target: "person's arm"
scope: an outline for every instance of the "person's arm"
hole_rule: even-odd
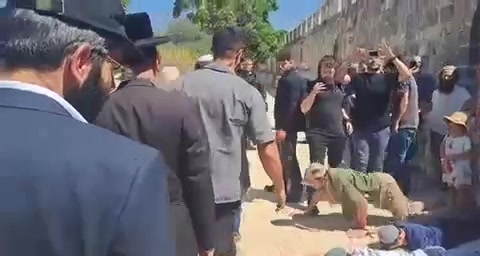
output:
[[[351,229],[365,229],[367,225],[368,209],[368,204],[366,200],[362,194],[355,188],[352,185],[348,184],[344,187],[342,194],[342,211],[346,218],[352,218]]]
[[[356,48],[344,61],[340,63],[340,64],[335,70],[334,80],[336,84],[341,84],[344,82],[345,78],[348,74],[348,70],[350,66],[351,63],[356,62],[365,61],[369,58],[367,50],[362,48]],[[353,79],[352,75],[349,79]]]
[[[185,98],[186,107],[184,111],[182,127],[182,133],[180,147],[180,179],[184,193],[185,203],[189,210],[199,249],[204,252],[214,250],[215,237],[211,230],[215,224],[215,206],[213,188],[210,174],[211,170],[210,151],[205,130],[200,118],[200,114],[197,106],[187,98]]]
[[[301,103],[300,107],[301,111],[303,114],[307,114],[310,110],[314,103],[316,98],[316,96],[319,92],[317,84],[319,83],[316,84],[312,86],[307,85],[307,95],[303,100]]]
[[[405,64],[399,59],[395,57],[393,57],[392,62],[396,67],[399,73],[398,76],[398,80],[401,84],[403,82],[407,82],[411,79],[414,79],[412,71],[410,70],[406,64]]]
[[[351,61],[351,59],[349,58],[344,61],[336,68],[334,78],[335,83],[340,84],[342,84],[344,81],[345,77],[348,73],[348,69],[350,65]]]
[[[116,229],[112,231],[114,235],[108,254],[110,256],[156,256],[160,254],[167,256],[175,256],[175,242],[171,234],[171,226],[170,207],[167,180],[167,174],[169,171],[159,153],[157,158],[138,169],[133,179],[125,201],[123,207],[119,209]]]
[[[408,107],[409,101],[410,86],[410,82],[405,81],[407,82],[399,82],[399,87],[393,90],[394,97],[394,107],[392,119],[392,126],[394,127],[395,133],[398,128],[398,127],[403,116],[406,112]]]
[[[246,132],[247,137],[251,139],[257,145],[258,155],[265,171],[272,181],[277,191],[280,200],[285,200],[285,189],[281,162],[277,145],[275,142],[275,138],[268,121],[265,105],[259,93],[252,93],[249,102],[249,119],[247,123]],[[283,201],[278,203],[284,203]]]

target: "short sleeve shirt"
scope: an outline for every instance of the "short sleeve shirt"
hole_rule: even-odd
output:
[[[419,122],[419,116],[418,87],[415,78],[411,77],[408,81],[400,82],[397,91],[402,92],[408,92],[408,103],[406,111],[401,118],[399,128],[418,128]]]
[[[241,78],[234,74],[225,66],[214,63],[204,68],[185,75],[176,82],[177,89],[183,91],[194,100],[200,109],[202,121],[205,127],[211,152],[210,154],[212,165],[212,179],[216,203],[223,203],[240,201],[242,193],[240,178],[241,174],[248,166],[245,145],[243,139],[245,135],[257,144],[269,143],[275,140],[267,115],[263,98],[257,90]]]

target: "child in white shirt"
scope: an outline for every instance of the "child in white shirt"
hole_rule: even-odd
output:
[[[472,152],[472,144],[470,138],[468,137],[466,124],[469,116],[463,112],[456,112],[449,116],[443,117],[448,126],[448,133],[441,145],[441,159],[443,171],[442,179],[450,188],[453,207],[460,210],[470,209],[474,204],[474,200],[472,186],[472,177],[473,175],[471,166]]]

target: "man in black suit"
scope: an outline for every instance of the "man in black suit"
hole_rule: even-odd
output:
[[[177,242],[177,256],[213,255],[214,241],[213,227],[215,218],[213,189],[210,174],[209,148],[203,126],[199,118],[200,114],[195,104],[181,92],[164,90],[156,87],[153,81],[157,80],[160,73],[160,60],[156,46],[169,40],[162,37],[154,37],[149,17],[146,13],[127,14],[124,25],[129,38],[137,44],[145,56],[142,60],[129,63],[138,78],[122,82],[116,92],[112,93],[97,118],[96,124],[117,133],[158,149],[162,152],[168,165],[172,171],[169,176],[170,205],[174,226],[174,236]]]
[[[8,1],[7,9],[0,6],[0,95],[0,142],[0,255],[44,256],[49,255],[76,256],[80,255],[101,256],[121,255],[134,256],[174,255],[174,245],[169,233],[167,178],[168,169],[158,151],[87,123],[85,114],[93,114],[96,106],[100,106],[113,84],[112,73],[115,64],[108,55],[104,39],[90,30],[115,36],[135,52],[133,45],[127,41],[121,25],[110,18],[115,10],[121,10],[120,0],[86,0],[76,1],[64,0],[62,8],[37,11],[36,5],[28,5],[23,1],[21,7],[30,9],[19,9],[15,2]],[[88,29],[86,30],[68,25],[60,19]]]
[[[305,119],[303,114],[300,109],[300,105],[305,93],[307,85],[307,80],[298,73],[295,67],[290,51],[287,50],[279,54],[278,60],[282,76],[278,82],[275,100],[274,113],[276,133],[276,139],[280,146],[281,155],[284,174],[284,178],[287,195],[287,202],[296,203],[301,201],[303,188],[302,183],[302,176],[296,154],[297,136],[297,132],[305,131]]]

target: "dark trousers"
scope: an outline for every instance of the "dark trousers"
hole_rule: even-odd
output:
[[[191,220],[189,211],[185,205],[180,203],[177,204],[173,203],[170,206],[170,213],[172,217],[175,221],[172,227],[174,233],[174,237],[176,242],[176,256],[196,256],[198,253],[198,249],[194,232]]]
[[[440,158],[440,146],[445,136],[445,135],[432,131],[430,131],[430,149],[433,169],[435,173],[435,181],[439,184],[443,183],[442,182],[442,170]]]
[[[240,227],[242,218],[242,214],[243,210],[241,204],[240,206],[237,210],[235,214],[234,227],[234,233],[240,234]]]
[[[385,128],[379,131],[375,130],[371,130],[367,129],[363,130],[357,130],[353,132],[352,136],[354,147],[354,154],[352,157],[354,161],[353,168],[358,171],[365,172],[383,172],[383,166],[385,158],[385,150],[386,150],[390,135],[390,128]]]
[[[328,159],[328,163],[330,167],[335,168],[339,167],[342,163],[343,156],[346,143],[346,137],[336,137],[326,136],[320,133],[313,131],[309,131],[311,132],[307,132],[307,141],[309,146],[310,156],[310,163],[316,162],[324,164],[326,156]],[[307,189],[308,197],[309,202],[315,190],[309,186]]]
[[[216,219],[215,228],[215,235],[216,239],[215,243],[215,256],[236,256],[236,246],[233,239],[236,214],[239,210],[241,204],[240,200],[236,202],[217,204],[215,206]]]
[[[292,203],[297,203],[301,201],[303,188],[302,181],[302,177],[298,161],[296,154],[297,138],[297,132],[289,132],[285,141],[279,145],[283,171],[285,185],[287,196],[287,202]]]
[[[348,136],[346,139],[345,147],[343,155],[342,164],[339,166],[342,168],[353,168],[353,163],[355,162],[354,157],[355,156],[354,151],[354,145],[352,136]]]
[[[309,146],[310,156],[310,162],[317,162],[323,164],[325,161],[325,159],[328,155],[328,162],[329,166],[333,168],[337,168],[342,162],[344,152],[346,143],[346,137],[335,137],[327,136],[317,132],[313,131],[311,132],[307,132],[307,141]]]
[[[385,161],[386,169],[395,179],[402,190],[404,194],[408,194],[410,190],[410,173],[411,169],[406,163],[413,158],[415,149],[415,143],[416,139],[417,129],[411,128],[405,128],[403,129],[399,129],[397,133],[391,135],[388,146],[387,151],[387,157]]]

